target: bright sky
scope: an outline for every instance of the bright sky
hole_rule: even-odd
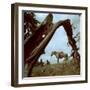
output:
[[[42,54],[39,59],[40,60],[41,59],[46,62],[46,60],[49,60],[51,64],[52,63],[56,63],[57,61],[56,57],[54,56],[51,57],[51,52],[54,51],[62,51],[68,54],[69,56],[71,53],[71,48],[69,44],[69,46],[67,45],[68,41],[67,39],[66,32],[65,32],[63,27],[61,27],[63,26],[59,27],[48,44],[45,49],[45,54]],[[76,28],[73,28],[73,36],[75,36],[79,31],[80,33],[80,15],[76,14],[53,14],[53,23],[58,22],[60,20],[70,19],[73,26],[74,27]],[[41,23],[43,21],[48,14],[49,13],[35,13],[37,20],[39,20]],[[79,43],[77,43],[78,47],[80,46]]]

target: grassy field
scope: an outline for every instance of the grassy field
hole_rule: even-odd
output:
[[[43,76],[54,76],[58,75],[56,76],[60,75],[58,76],[63,75],[79,75],[80,73],[80,65],[79,65],[76,63],[72,61],[68,62],[61,63],[55,64],[53,64],[41,66],[36,66],[34,67],[32,73],[33,78],[34,77],[38,76],[36,77]]]

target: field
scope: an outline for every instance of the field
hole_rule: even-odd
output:
[[[33,69],[32,73],[32,77],[36,77],[37,75],[37,77],[42,76],[54,76],[58,75],[56,76],[60,75],[58,76],[63,75],[79,75],[80,73],[80,65],[79,65],[73,61],[69,61],[71,62],[67,62],[61,63],[53,64],[41,66],[35,66]]]

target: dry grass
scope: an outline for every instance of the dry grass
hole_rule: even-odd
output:
[[[63,75],[79,75],[80,73],[80,65],[79,65],[73,61],[69,61],[71,62],[66,62],[57,64],[53,64],[42,66],[37,66],[33,68],[32,75],[33,77],[40,76],[53,76],[60,75],[58,76]]]

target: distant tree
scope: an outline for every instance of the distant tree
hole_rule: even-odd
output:
[[[47,59],[47,65],[51,64],[50,63]]]
[[[40,61],[40,65],[43,66],[44,64],[43,60],[41,59]]]

